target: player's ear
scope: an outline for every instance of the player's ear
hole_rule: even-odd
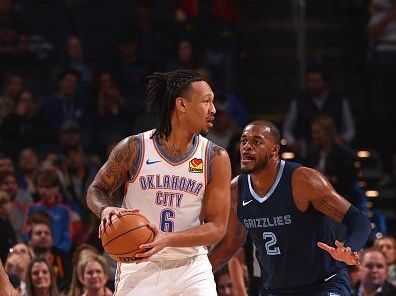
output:
[[[281,145],[276,144],[272,146],[272,150],[271,153],[272,151],[272,156],[279,156],[280,146]]]
[[[181,112],[185,113],[186,111],[186,103],[185,98],[181,97],[177,97],[175,101],[175,109],[179,110]]]

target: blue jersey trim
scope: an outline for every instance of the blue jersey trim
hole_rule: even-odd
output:
[[[248,179],[249,190],[251,194],[258,202],[262,203],[268,199],[272,194],[275,190],[282,176],[285,164],[285,160],[281,160],[279,170],[276,178],[271,188],[267,193],[266,195],[262,197],[257,194],[254,190],[251,183],[251,177],[249,173],[248,177],[247,175]]]

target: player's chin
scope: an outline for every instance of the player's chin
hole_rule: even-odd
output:
[[[206,127],[201,128],[201,132],[200,133],[201,135],[205,135],[209,132],[210,128],[206,126]]]
[[[241,163],[241,172],[245,173],[249,173],[253,172],[254,168],[252,165],[248,165],[243,163]]]

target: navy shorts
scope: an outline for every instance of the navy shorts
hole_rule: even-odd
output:
[[[337,273],[326,278],[315,284],[306,287],[302,287],[298,289],[286,291],[279,293],[262,289],[260,292],[260,296],[350,296],[351,292],[349,282],[348,273],[346,269],[342,269]]]

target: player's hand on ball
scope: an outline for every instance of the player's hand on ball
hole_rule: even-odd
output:
[[[104,209],[101,214],[101,222],[99,228],[99,238],[101,238],[104,232],[109,225],[112,224],[112,216],[119,216],[126,212],[139,212],[139,210],[135,209],[128,209],[116,207],[109,206]]]
[[[149,228],[150,228],[154,231],[155,236],[152,242],[145,244],[142,245],[138,248],[142,251],[140,253],[135,254],[136,261],[134,262],[138,263],[142,262],[146,260],[153,255],[157,253],[163,249],[168,246],[169,239],[169,234],[167,234],[163,232],[158,230],[158,229],[155,225],[149,224],[148,223]]]
[[[358,252],[353,252],[350,247],[345,247],[344,244],[336,240],[335,243],[335,247],[332,247],[324,243],[320,242],[317,243],[317,246],[322,249],[326,251],[336,260],[344,262],[349,265],[354,265],[358,267],[359,268],[361,267],[359,259],[359,255]]]

